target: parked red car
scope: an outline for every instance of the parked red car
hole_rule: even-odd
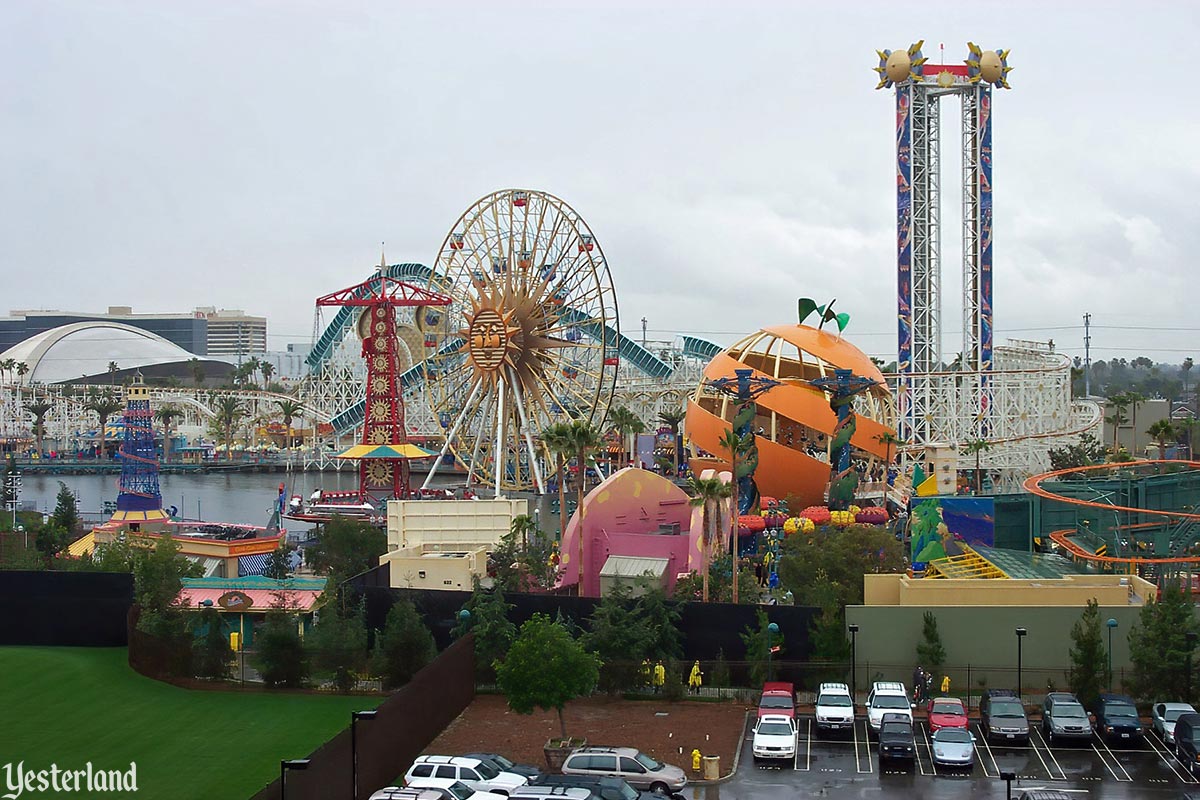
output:
[[[795,719],[795,706],[794,685],[789,682],[765,682],[763,686],[763,690],[758,709],[758,718],[768,714],[777,715],[782,715]]]
[[[942,728],[956,728],[969,729],[968,717],[964,704],[960,699],[951,697],[938,697],[931,700],[928,705],[928,724],[931,734]]]

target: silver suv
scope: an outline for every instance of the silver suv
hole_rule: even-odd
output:
[[[636,788],[649,790],[660,794],[677,793],[688,783],[685,772],[679,767],[662,763],[634,748],[618,747],[586,747],[574,751],[566,758],[561,771],[566,775],[608,776],[622,778]]]

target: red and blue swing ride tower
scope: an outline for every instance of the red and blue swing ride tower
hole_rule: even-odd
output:
[[[362,340],[362,352],[367,368],[364,416],[360,444],[339,456],[359,459],[359,501],[378,507],[389,499],[409,499],[409,458],[430,455],[409,443],[406,433],[401,370],[399,365],[396,308],[413,307],[421,314],[424,307],[443,307],[451,305],[453,298],[387,276],[380,273],[361,283],[316,299],[317,306],[362,308],[358,327]]]

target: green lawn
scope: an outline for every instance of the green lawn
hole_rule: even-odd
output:
[[[302,758],[349,724],[350,711],[376,706],[379,698],[186,690],[143,677],[128,668],[126,649],[0,647],[0,765],[24,761],[27,769],[46,769],[54,762],[61,768],[82,768],[90,760],[96,769],[128,769],[130,761],[137,762],[138,796],[176,800],[246,800],[278,775],[280,758]]]

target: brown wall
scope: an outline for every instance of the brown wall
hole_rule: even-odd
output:
[[[474,697],[475,667],[473,636],[469,635],[456,641],[416,675],[411,682],[393,694],[378,707],[376,719],[359,721],[357,728],[359,799],[365,800],[377,789],[393,783],[446,726],[464,710]],[[306,757],[312,761],[306,771],[289,771],[287,778],[287,800],[351,800],[351,735],[348,727]],[[280,785],[278,778],[254,796],[251,800],[280,800]]]

